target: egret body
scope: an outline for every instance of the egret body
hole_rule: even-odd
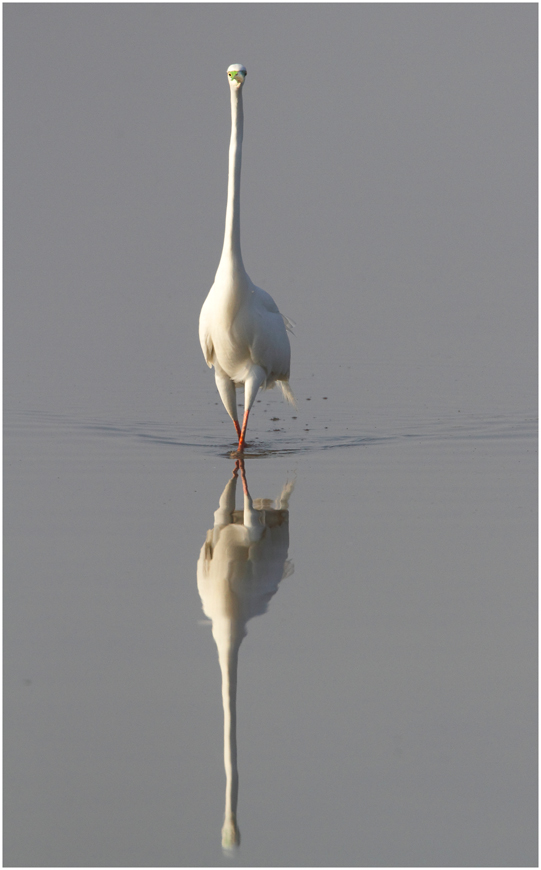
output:
[[[243,452],[249,414],[259,390],[271,388],[278,382],[287,401],[295,404],[289,384],[290,366],[290,346],[286,328],[291,329],[291,323],[280,312],[272,297],[265,291],[255,286],[247,274],[242,259],[240,241],[240,187],[243,123],[242,89],[246,76],[245,66],[234,64],[228,68],[232,118],[224,244],[214,283],[202,307],[199,324],[199,336],[204,356],[209,367],[214,367],[216,384],[223,403],[235,426],[238,438],[238,451]],[[241,427],[237,416],[236,388],[243,385],[245,394],[243,422]]]

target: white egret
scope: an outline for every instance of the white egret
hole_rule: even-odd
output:
[[[243,451],[249,414],[259,390],[273,387],[278,382],[287,401],[294,405],[295,401],[288,382],[290,373],[290,346],[286,328],[291,331],[292,323],[281,314],[275,302],[267,292],[254,285],[243,266],[240,243],[240,186],[243,121],[242,89],[246,75],[245,66],[233,63],[227,70],[231,100],[232,123],[229,153],[229,169],[224,244],[214,283],[202,307],[199,324],[199,338],[208,367],[214,367],[216,384],[223,403],[234,424],[239,439],[238,452]],[[241,428],[237,416],[236,388],[244,385],[244,416]]]
[[[208,531],[197,563],[197,584],[204,612],[212,623],[212,633],[217,647],[222,679],[222,696],[224,719],[224,763],[226,775],[225,813],[222,831],[222,846],[229,854],[240,842],[237,814],[239,780],[237,762],[236,707],[238,659],[240,645],[247,632],[246,624],[253,617],[264,614],[281,581],[293,573],[293,564],[287,559],[289,544],[289,499],[294,487],[294,480],[286,482],[279,497],[274,503],[269,499],[252,499],[248,489],[243,461],[238,458],[234,471],[219,500],[219,506],[214,515],[214,527]],[[236,484],[240,469],[244,495],[244,510],[235,510]]]

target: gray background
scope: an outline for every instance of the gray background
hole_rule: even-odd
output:
[[[218,4],[4,4],[5,637],[5,865],[11,866],[536,866],[536,578],[537,6],[533,4]],[[224,224],[230,115],[226,70],[233,61],[246,64],[241,243],[248,273],[298,325],[292,343],[292,385],[299,404],[296,414],[273,392],[261,395],[250,418],[247,478],[253,497],[274,498],[292,477],[289,556],[295,573],[283,579],[264,616],[251,620],[239,656],[238,723],[240,852],[231,860],[219,846],[224,804],[220,676],[215,645],[196,588],[196,562],[232,467],[233,432],[198,344],[197,317],[218,265]]]
[[[11,402],[59,408],[125,406],[180,414],[182,386],[214,390],[196,341],[198,312],[215,274],[223,235],[230,114],[225,68],[237,60],[247,65],[242,191],[242,246],[248,272],[299,325],[293,375],[317,369],[334,383],[341,363],[355,366],[357,376],[345,386],[346,399],[369,408],[401,393],[408,408],[416,401],[474,407],[524,407],[535,390],[536,206],[537,5],[533,4],[306,4],[4,5],[6,399]]]

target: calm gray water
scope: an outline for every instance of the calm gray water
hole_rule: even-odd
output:
[[[5,783],[4,864],[12,866],[529,866],[536,865],[536,541],[538,29],[536,4],[5,3],[4,8]],[[199,347],[196,322],[218,264],[223,239],[230,119],[227,66],[245,63],[241,248],[248,273],[298,325],[292,341],[291,385],[299,402],[296,414],[274,393],[264,394],[252,410],[244,470],[230,457],[234,435]]]
[[[264,454],[244,461],[253,510],[276,512],[275,499],[285,492],[280,525],[259,521],[260,538],[220,557],[204,586],[201,576],[206,537],[232,527],[250,535],[240,476],[236,485],[236,524],[225,493],[236,465],[213,427],[204,428],[197,444],[195,425],[26,413],[8,416],[6,432],[5,740],[6,864],[36,866],[211,866],[232,863],[251,866],[515,866],[535,864],[536,814],[535,762],[536,716],[535,425],[526,415],[464,416],[350,427],[350,432],[328,434],[334,401],[314,395],[298,436],[265,433],[261,418],[282,415],[272,426],[288,428],[291,411],[273,397],[256,405],[251,453]],[[228,618],[242,644],[238,652],[237,731],[240,849],[228,858],[220,848],[225,799],[221,673],[209,615],[219,632]],[[200,416],[218,421],[226,415],[210,401]]]

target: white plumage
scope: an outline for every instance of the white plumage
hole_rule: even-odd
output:
[[[239,439],[238,451],[243,452],[248,417],[259,389],[271,388],[278,382],[287,401],[295,404],[289,384],[290,366],[290,346],[286,328],[291,331],[292,323],[282,315],[270,294],[253,284],[244,267],[240,247],[240,184],[243,120],[242,89],[246,75],[246,68],[235,63],[227,69],[231,95],[232,124],[229,157],[228,187],[224,244],[214,283],[202,307],[199,325],[199,336],[204,356],[209,367],[214,367],[216,383],[223,403],[234,424]],[[239,425],[236,401],[236,387],[244,384],[245,396],[243,424]]]

